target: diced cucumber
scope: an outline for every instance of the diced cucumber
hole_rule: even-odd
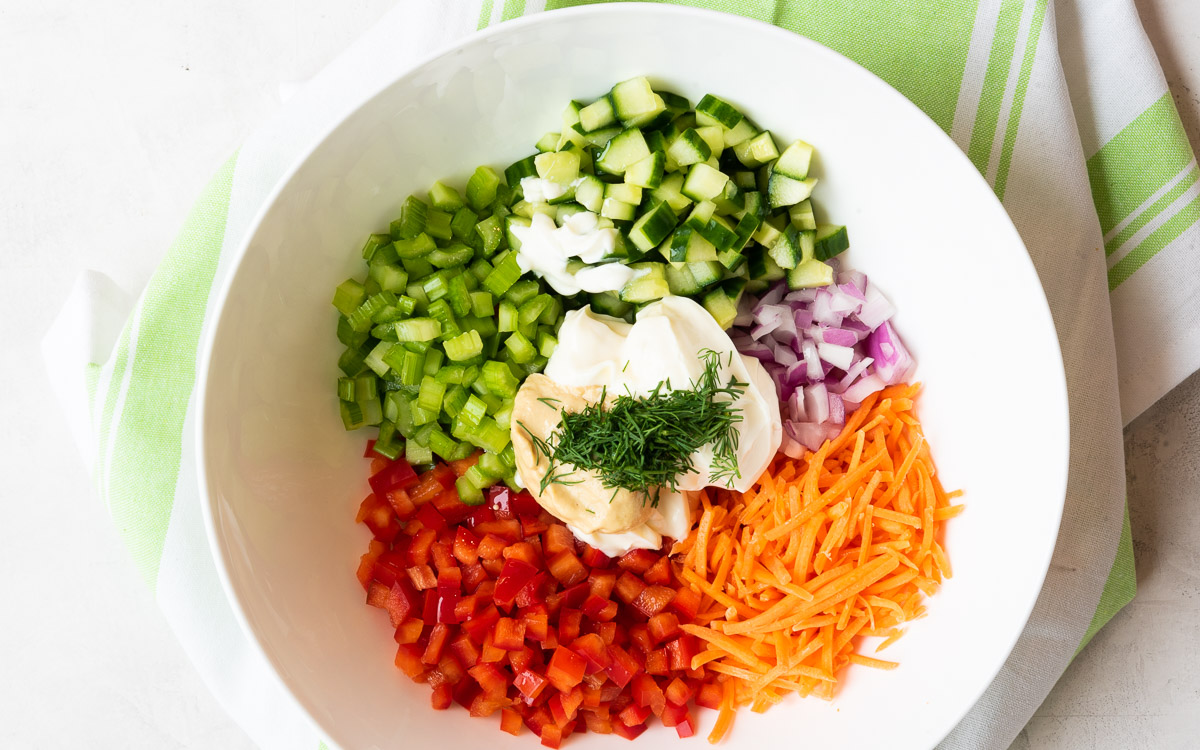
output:
[[[767,196],[769,205],[772,209],[792,205],[809,198],[817,182],[817,178],[810,178],[799,180],[788,177],[773,170],[769,178]]]
[[[600,213],[604,217],[617,221],[631,221],[635,218],[636,212],[636,206],[632,204],[627,203],[611,198],[604,198]]]
[[[716,208],[716,213],[724,215],[736,214],[744,208],[745,202],[745,194],[736,184],[735,180],[729,179],[722,190],[721,194],[713,198]]]
[[[732,128],[723,132],[725,147],[730,148],[734,147],[754,137],[758,131],[748,118],[744,118]]]
[[[725,147],[723,133],[722,129],[718,126],[696,127],[696,132],[705,142],[709,146],[710,152],[710,159],[715,157],[719,158]]]
[[[642,199],[642,188],[637,186],[626,183],[610,183],[605,186],[604,198],[609,198],[636,206],[640,204]]]
[[[626,170],[624,176],[626,182],[639,187],[651,189],[659,187],[663,180],[663,176],[666,159],[665,154],[661,151],[652,151],[650,155],[632,164]]]
[[[798,230],[794,227],[789,225],[771,247],[769,253],[771,258],[783,269],[794,269],[802,262],[802,255]]]
[[[719,262],[705,261],[687,263],[686,265],[698,285],[702,288],[707,287],[724,279],[724,267]]]
[[[512,230],[512,226],[521,226],[527,228],[531,226],[531,219],[516,215],[511,215],[505,218],[505,226],[504,233],[509,247],[514,250],[519,250],[521,245],[520,241]]]
[[[545,153],[557,150],[559,141],[561,140],[561,133],[555,132],[547,132],[536,142],[535,146],[539,152]]]
[[[676,169],[707,161],[711,155],[711,149],[707,143],[694,128],[688,128],[682,132],[669,143],[667,149],[668,169]]]
[[[635,272],[635,276],[622,288],[619,295],[621,300],[632,303],[640,303],[647,302],[662,298],[671,292],[665,276],[665,264],[655,262],[634,263],[628,267]]]
[[[772,247],[782,232],[785,223],[781,217],[772,216],[761,223],[751,238],[766,248]]]
[[[702,303],[705,308],[713,317],[722,329],[729,329],[737,315],[737,298],[729,295],[722,285],[709,291],[703,296]]]
[[[629,237],[634,246],[644,253],[649,252],[667,237],[674,228],[677,220],[675,215],[668,204],[664,202],[657,202],[638,219],[629,230]]]
[[[575,188],[575,200],[588,210],[595,213],[601,210],[604,197],[605,185],[600,179],[592,175],[582,175],[579,182]]]
[[[789,219],[792,225],[801,230],[813,230],[817,228],[812,204],[810,199],[806,199],[788,208]]]
[[[702,233],[715,213],[715,204],[707,201],[702,201],[697,203],[688,216],[684,223],[687,226],[698,232]]]
[[[725,185],[729,180],[728,176],[704,163],[693,164],[689,171],[681,189],[683,194],[695,201],[710,201],[722,194]]]
[[[849,247],[848,235],[845,227],[838,225],[820,224],[816,226],[814,242],[814,258],[823,261],[838,255]]]
[[[617,120],[611,100],[607,96],[599,99],[580,110],[578,114],[579,118],[579,124],[586,133],[614,124]]]
[[[578,154],[571,151],[560,151],[556,152],[538,154],[535,158],[535,166],[539,177],[564,185],[570,185],[579,175],[580,160]]]
[[[609,141],[595,161],[595,166],[599,169],[610,174],[623,175],[628,167],[650,155],[650,151],[640,130],[636,128],[630,128],[618,134]]]
[[[663,178],[662,183],[651,191],[652,199],[664,201],[678,214],[686,210],[692,203],[691,199],[683,195],[681,191],[685,177],[681,174],[673,174]]]
[[[776,173],[800,181],[805,180],[808,176],[814,149],[811,145],[801,140],[797,140],[787,147],[775,162],[772,170]]]
[[[697,231],[688,225],[676,230],[672,237],[669,261],[674,262],[708,262],[717,260],[717,249]]]
[[[588,210],[577,202],[568,202],[570,203],[559,204],[556,206],[555,223],[561,226],[566,219],[575,214]]]
[[[714,215],[699,233],[712,244],[718,252],[730,250],[736,242],[737,236],[733,226],[723,217]]]
[[[609,95],[615,116],[623,122],[627,122],[665,109],[666,105],[662,98],[654,92],[648,80],[644,77],[639,76],[619,83],[613,86]]]
[[[762,132],[734,146],[734,152],[738,160],[744,165],[752,168],[760,166],[778,158],[779,152],[769,131]]]
[[[831,285],[833,279],[833,271],[832,267],[816,259],[803,262],[787,272],[787,281],[789,289],[798,289]]]
[[[695,110],[698,116],[702,114],[717,122],[726,129],[730,129],[738,125],[743,119],[743,114],[736,108],[724,100],[711,94],[706,94],[697,104]]]
[[[589,301],[591,306],[596,312],[607,315],[620,318],[623,317],[632,310],[632,305],[620,299],[618,295],[610,292],[590,294]]]

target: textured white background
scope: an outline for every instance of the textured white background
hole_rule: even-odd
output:
[[[85,266],[105,270],[130,292],[141,288],[206,180],[256,125],[280,105],[280,88],[311,76],[385,12],[395,0],[282,0],[186,2],[168,0],[6,1],[0,4],[0,346],[0,690],[0,748],[250,748],[250,743],[210,697],[165,625],[88,483],[42,372],[38,344],[58,306],[58,295]],[[1200,375],[1188,380],[1126,430],[1130,500],[1140,594],[1079,656],[1013,748],[1181,748],[1198,746],[1200,720],[1200,505]],[[1194,146],[1200,145],[1200,5],[1193,0],[1137,0]]]

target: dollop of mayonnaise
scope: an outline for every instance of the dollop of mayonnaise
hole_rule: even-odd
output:
[[[737,456],[740,475],[726,486],[742,491],[748,490],[774,457],[780,445],[782,433],[777,397],[773,382],[758,360],[738,354],[730,338],[702,306],[688,298],[669,296],[640,310],[633,325],[609,316],[597,314],[587,307],[567,313],[558,335],[558,344],[543,374],[560,386],[594,392],[594,386],[605,386],[610,397],[628,393],[635,396],[648,396],[661,382],[675,390],[691,388],[704,371],[703,351],[712,350],[721,356],[720,382],[733,378],[748,385],[735,403],[741,415]],[[633,522],[624,530],[606,524],[599,530],[593,515],[578,518],[559,516],[578,538],[612,557],[636,548],[659,549],[665,536],[681,541],[690,531],[695,492],[711,484],[712,448],[706,445],[693,454],[694,471],[678,479],[678,492],[662,489],[659,505],[648,513],[624,513]],[[644,502],[639,496],[619,496],[614,502]],[[607,490],[602,499],[607,502],[613,491]],[[561,504],[550,512],[565,510]]]
[[[618,262],[599,263],[613,252],[621,238],[616,228],[599,226],[599,218],[594,212],[582,211],[565,218],[559,227],[547,214],[535,213],[528,228],[518,224],[512,225],[511,230],[521,245],[515,257],[522,272],[531,272],[544,279],[561,295],[570,296],[582,291],[592,293],[618,291],[636,275],[634,271]],[[568,263],[576,258],[588,265],[575,271],[568,270]]]

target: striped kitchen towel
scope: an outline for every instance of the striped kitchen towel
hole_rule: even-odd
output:
[[[1133,559],[1125,513],[1121,427],[1200,365],[1200,194],[1197,167],[1158,65],[1130,0],[811,0],[768,2],[711,0],[693,5],[749,16],[809,36],[866,66],[911,99],[956,141],[993,186],[1023,236],[1047,293],[1061,342],[1070,392],[1072,448],[1068,497],[1054,562],[1031,620],[1004,669],[974,709],[943,743],[948,748],[1006,747],[1041,702],[1078,648],[1134,594]],[[235,623],[209,555],[200,511],[192,430],[198,343],[212,313],[213,299],[252,220],[286,170],[360,101],[417,61],[469,33],[521,15],[585,3],[568,0],[415,0],[399,5],[268,120],[214,176],[147,288],[134,303],[98,273],[85,274],[48,337],[45,350],[60,398],[114,521],[178,637],[214,694],[257,743],[270,748],[317,748],[322,742]]]

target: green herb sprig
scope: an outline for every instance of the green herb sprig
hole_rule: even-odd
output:
[[[678,478],[695,470],[693,455],[702,446],[712,445],[713,455],[710,477],[713,484],[729,484],[740,475],[737,459],[738,437],[736,426],[743,419],[735,403],[747,386],[733,378],[723,385],[719,382],[721,355],[706,349],[700,353],[706,367],[691,389],[670,391],[662,382],[645,398],[622,395],[606,405],[606,391],[602,391],[600,400],[580,411],[564,413],[560,424],[547,440],[534,440],[535,454],[548,456],[549,466],[542,479],[541,493],[552,484],[562,483],[571,472],[562,470],[566,464],[581,470],[594,470],[605,487],[645,494],[657,508],[661,488],[677,489]]]

